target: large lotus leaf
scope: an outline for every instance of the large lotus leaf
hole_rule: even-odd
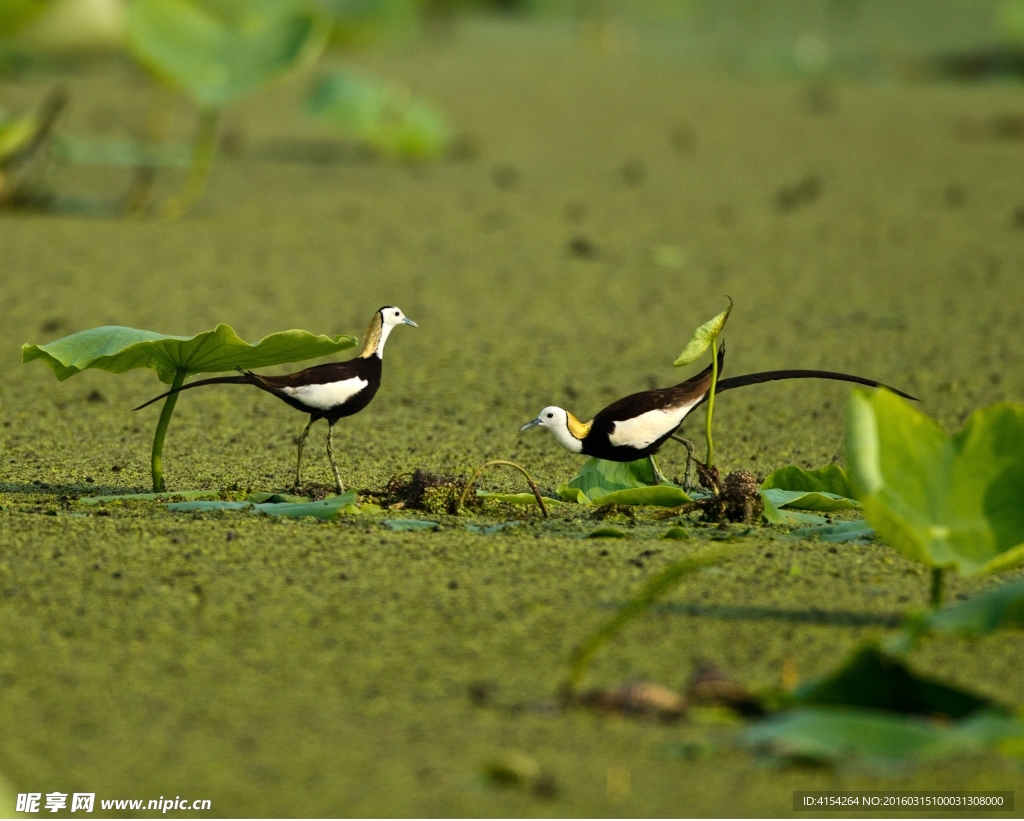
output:
[[[808,470],[792,465],[777,469],[767,476],[761,485],[762,489],[776,489],[789,491],[821,492],[848,498],[853,498],[853,491],[845,471],[839,465],[831,464],[814,470]]]
[[[1004,403],[974,412],[962,430],[949,437],[929,418],[887,390],[856,390],[849,403],[846,426],[846,447],[850,478],[865,515],[881,539],[914,560],[939,568],[952,568],[969,575],[1001,570],[1024,561],[1024,428],[1024,406]]]
[[[307,5],[283,0],[133,0],[129,8],[127,23],[128,44],[134,56],[155,74],[190,97],[202,107],[218,108],[312,63],[320,54],[330,33],[330,22]]]
[[[994,707],[989,700],[918,675],[907,668],[901,660],[882,652],[875,644],[866,644],[856,651],[840,669],[831,675],[803,686],[793,694],[793,699],[799,706],[821,706],[850,707],[883,710],[897,713],[962,718],[980,709]]]
[[[398,87],[348,72],[335,71],[323,76],[313,85],[307,103],[309,111],[347,133],[369,148],[386,155],[412,159],[427,159],[440,155],[451,141],[451,130],[443,115],[427,102]]]
[[[45,345],[23,345],[23,363],[41,358],[62,381],[88,368],[105,370],[116,374],[143,367],[154,369],[163,383],[171,383],[177,371],[183,369],[189,374],[229,371],[238,368],[258,368],[330,355],[356,345],[356,338],[345,335],[331,337],[295,330],[272,334],[255,344],[244,342],[228,325],[220,324],[213,330],[188,338],[117,326],[106,326],[76,333]]]
[[[954,722],[939,724],[922,717],[862,708],[813,708],[807,707],[777,713],[753,725],[743,736],[745,743],[787,757],[835,763],[848,759],[887,761],[936,758],[976,753],[1003,744],[1024,739],[1024,725],[1017,719],[1000,714],[983,711]]]
[[[682,489],[672,485],[656,485],[652,467],[647,459],[624,463],[601,460],[592,457],[585,462],[578,475],[565,484],[558,487],[556,492],[563,500],[585,504],[596,503],[605,504],[678,506],[692,501]]]
[[[676,367],[690,364],[700,357],[708,348],[716,337],[721,333],[732,310],[732,304],[730,299],[730,308],[714,317],[697,328],[687,345],[673,363]]]

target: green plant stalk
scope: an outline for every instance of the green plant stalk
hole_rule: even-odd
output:
[[[931,570],[930,603],[932,608],[937,609],[942,606],[944,596],[945,572],[943,568],[933,567]]]
[[[701,568],[723,561],[746,547],[730,545],[711,549],[700,554],[682,560],[667,568],[648,582],[635,597],[620,609],[617,614],[587,638],[573,656],[568,676],[562,687],[562,695],[567,701],[572,699],[593,658],[604,645],[628,623],[645,612],[656,600],[675,587],[683,577]]]
[[[549,513],[541,495],[538,487],[530,474],[521,466],[516,463],[505,460],[491,460],[480,466],[472,476],[464,488],[459,500],[457,511],[462,512],[468,493],[473,484],[485,469],[490,466],[501,465],[513,467],[522,473],[525,477],[545,518],[549,518]]]
[[[714,450],[712,432],[712,422],[716,387],[717,383],[718,373],[717,340],[717,336],[711,339],[712,367],[712,378],[708,398],[708,404],[705,429],[707,445],[707,452],[706,465],[709,469],[713,464]]]
[[[162,453],[165,436],[179,394],[176,390],[181,387],[187,374],[186,369],[178,369],[172,383],[171,390],[175,391],[168,396],[163,406],[154,437],[151,460],[153,487],[154,492],[162,492],[166,490],[162,467]]]
[[[203,108],[200,113],[200,119],[193,149],[192,164],[185,182],[181,190],[164,204],[161,216],[169,221],[183,217],[204,192],[216,150],[216,136],[221,114],[221,108]]]

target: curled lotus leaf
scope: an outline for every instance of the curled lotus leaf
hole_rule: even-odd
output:
[[[892,393],[881,390],[855,390],[849,402],[846,424],[846,453],[849,472],[857,499],[879,538],[909,558],[936,568],[952,568],[966,576],[1002,570],[1024,561],[1024,423],[1024,406],[1004,402],[975,412],[959,432],[948,436],[934,421]]]
[[[793,464],[776,470],[767,476],[761,485],[761,489],[776,489],[788,491],[822,492],[848,498],[853,498],[853,491],[846,473],[839,465],[830,464],[814,470],[806,470]]]
[[[156,371],[161,381],[170,384],[178,371],[193,374],[229,371],[239,368],[258,368],[310,359],[333,354],[354,346],[357,339],[347,335],[329,336],[294,330],[271,334],[255,344],[244,342],[229,325],[220,324],[214,329],[192,337],[172,336],[120,326],[106,326],[76,333],[44,345],[24,344],[22,350],[24,363],[41,358],[61,382],[90,367],[118,374],[136,368],[150,368]]]
[[[330,35],[331,22],[309,5],[285,0],[134,0],[129,6],[127,18],[127,40],[132,54],[155,75],[191,98],[203,108],[217,109],[284,77],[316,60]]]
[[[557,488],[558,495],[564,500],[581,504],[611,504],[634,505],[678,506],[693,501],[681,488],[668,484],[656,485],[653,470],[647,458],[626,463],[602,460],[592,457],[585,462],[577,476]]]
[[[672,364],[676,366],[685,366],[695,361],[708,349],[712,342],[722,332],[733,307],[731,298],[729,308],[698,327],[684,349]]]

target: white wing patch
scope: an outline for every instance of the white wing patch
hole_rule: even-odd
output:
[[[354,377],[343,381],[321,384],[313,384],[296,387],[285,387],[280,390],[311,408],[318,410],[329,410],[345,403],[369,385],[366,380],[359,377]]]
[[[610,444],[617,446],[627,446],[639,449],[643,449],[678,427],[691,409],[697,404],[698,400],[673,408],[648,411],[631,419],[615,422],[609,437]]]

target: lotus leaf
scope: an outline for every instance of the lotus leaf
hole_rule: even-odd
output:
[[[693,501],[682,489],[672,485],[654,485],[654,474],[649,461],[645,459],[627,463],[610,462],[591,457],[585,462],[578,475],[557,489],[558,494],[563,500],[585,504],[597,503],[604,504],[677,506]]]
[[[384,520],[383,524],[395,531],[437,531],[440,527],[439,523],[433,521],[413,519],[398,519],[396,520]]]
[[[336,71],[323,76],[314,84],[307,102],[309,111],[344,131],[369,148],[382,154],[411,159],[425,159],[439,156],[451,141],[451,130],[442,114],[425,101],[409,94],[404,89],[347,72]]]
[[[729,308],[698,327],[684,349],[672,364],[676,366],[685,366],[697,360],[711,345],[713,341],[721,332],[725,325],[733,306],[730,299]]]
[[[23,362],[42,359],[61,381],[91,367],[119,374],[135,368],[147,367],[156,371],[161,381],[171,383],[182,370],[188,375],[233,370],[237,368],[255,368],[300,361],[332,354],[354,346],[357,339],[344,335],[332,337],[294,330],[271,334],[255,344],[244,342],[228,325],[220,324],[215,329],[190,337],[172,336],[120,326],[106,326],[76,333],[44,345],[23,345]]]
[[[330,22],[312,11],[310,6],[285,0],[134,0],[129,7],[127,25],[128,46],[137,59],[155,74],[190,97],[203,108],[217,109],[315,61],[325,45],[330,29]]]
[[[815,470],[806,470],[794,465],[781,468],[769,474],[761,485],[762,489],[776,489],[789,491],[821,492],[852,499],[853,491],[845,471],[839,465],[831,464]]]
[[[780,756],[834,763],[849,759],[865,759],[883,762],[922,758],[934,758],[975,753],[1024,739],[1024,725],[1019,720],[1003,715],[984,711],[945,725],[936,724],[923,717],[862,708],[800,708],[775,714],[753,725],[743,736],[745,743],[758,748],[765,748]]]
[[[865,543],[874,536],[874,529],[862,519],[831,524],[826,524],[803,528],[791,531],[790,536],[806,539],[815,539],[828,542],[858,542]]]
[[[975,411],[960,432],[948,437],[935,422],[886,390],[855,390],[849,404],[846,425],[846,452],[851,480],[866,517],[881,539],[912,559],[937,568],[953,568],[967,576],[1006,569],[1024,560],[1024,423],[1024,406],[1006,403]]]
[[[109,495],[79,498],[75,503],[85,505],[93,505],[110,502],[139,501],[159,501],[174,498],[187,500],[206,499],[215,499],[220,496],[220,491],[214,490],[194,490],[187,491]]]

